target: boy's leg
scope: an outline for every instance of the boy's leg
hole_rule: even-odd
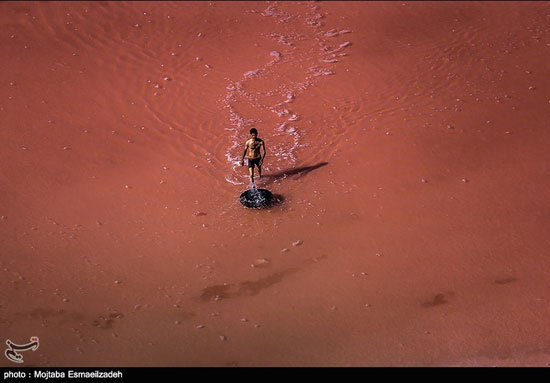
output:
[[[259,173],[259,178],[261,178],[261,171],[262,173],[261,165],[258,163],[257,165]]]
[[[254,166],[250,166],[252,167],[249,167],[250,178],[250,182],[253,183],[254,183]]]

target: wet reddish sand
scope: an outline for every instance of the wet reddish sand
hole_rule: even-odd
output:
[[[0,334],[22,344],[35,334],[40,340],[40,350],[24,352],[25,366],[547,366],[550,362],[549,216],[550,4],[546,2],[212,2],[21,2],[1,2],[0,150]],[[285,198],[283,203],[266,211],[246,210],[238,203],[238,195],[248,187],[247,169],[238,165],[249,127],[256,126],[268,146],[263,177],[257,184]],[[4,357],[0,365],[14,366]]]

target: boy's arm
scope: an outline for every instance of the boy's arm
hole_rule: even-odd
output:
[[[263,164],[264,158],[265,160],[266,152],[265,141],[262,141],[262,145],[264,153],[262,157],[261,161]]]
[[[245,147],[242,157],[241,162],[241,166],[244,166],[244,158],[246,154],[248,147],[248,140],[246,144],[245,143]]]

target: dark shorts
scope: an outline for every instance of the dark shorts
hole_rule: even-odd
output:
[[[251,159],[249,157],[248,162],[248,167],[250,168],[254,167],[255,163],[259,168],[260,166],[260,164],[261,158]]]

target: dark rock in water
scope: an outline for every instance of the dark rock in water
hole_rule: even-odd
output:
[[[273,195],[269,190],[263,189],[250,189],[243,192],[240,196],[240,201],[245,207],[261,209],[271,207],[274,203],[274,199]]]

